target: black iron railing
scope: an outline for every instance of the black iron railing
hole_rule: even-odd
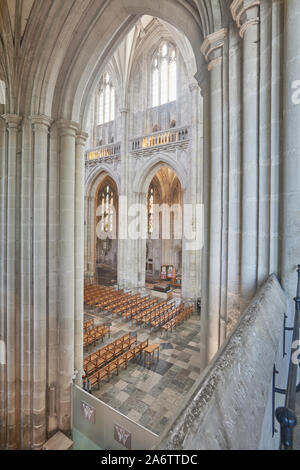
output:
[[[295,354],[294,350],[298,350],[299,344],[299,330],[300,324],[299,320],[300,312],[300,265],[297,267],[298,277],[296,297],[294,298],[295,304],[295,314],[293,331],[292,348],[289,369],[287,388],[285,392],[285,405],[276,409],[276,418],[280,425],[280,450],[293,450],[293,430],[297,423],[295,411],[296,407],[296,394],[300,388],[300,384],[297,385],[297,381],[299,362],[299,355]]]

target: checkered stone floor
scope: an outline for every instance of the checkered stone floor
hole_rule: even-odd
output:
[[[152,365],[151,369],[145,368],[143,360],[130,361],[127,370],[121,369],[119,376],[113,375],[110,382],[102,381],[100,391],[93,389],[92,393],[104,402],[129,418],[157,434],[161,434],[168,425],[174,416],[174,410],[178,410],[185,397],[200,375],[200,321],[198,316],[194,314],[191,318],[166,337],[161,337],[160,330],[150,332],[149,328],[143,328],[124,321],[116,317],[112,319],[110,314],[97,313],[92,311],[85,314],[85,319],[95,318],[95,324],[102,323],[111,324],[111,338],[105,338],[103,346],[129,332],[137,332],[138,342],[149,338],[149,344],[160,343],[159,362]],[[99,342],[96,348],[89,348],[85,356],[102,347],[103,343]]]

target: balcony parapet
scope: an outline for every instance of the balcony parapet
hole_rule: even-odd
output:
[[[87,150],[85,155],[86,163],[93,161],[93,162],[97,161],[110,159],[115,157],[120,156],[120,151],[121,143],[119,142],[117,143],[116,143],[105,145],[91,149]]]
[[[174,128],[168,130],[157,132],[139,137],[130,140],[129,145],[129,151],[134,154],[144,154],[151,153],[159,149],[168,148],[168,150],[173,148],[175,149],[179,147],[185,148],[188,146],[190,139],[190,129],[189,125],[184,127]]]

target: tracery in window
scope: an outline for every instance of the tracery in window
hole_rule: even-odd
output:
[[[168,43],[164,42],[155,54],[154,56],[152,68],[152,106],[155,107],[177,99],[177,65],[176,50],[174,46]]]
[[[152,184],[149,189],[148,198],[148,233],[151,234],[153,233],[154,213],[154,188]]]
[[[115,196],[113,188],[109,184],[101,191],[100,198],[100,210],[97,214],[100,216],[101,224],[101,232],[106,233],[109,237],[115,230],[115,205],[116,201],[115,200]]]
[[[112,83],[110,75],[107,73],[105,73],[103,79],[102,85],[100,89],[99,98],[99,117],[98,119],[99,125],[115,120],[115,89]]]

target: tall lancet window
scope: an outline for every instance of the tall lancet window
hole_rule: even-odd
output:
[[[105,72],[99,94],[99,116],[98,121],[99,125],[115,120],[115,89],[112,83],[110,75]]]
[[[98,214],[101,218],[101,222],[100,226],[101,228],[101,232],[106,233],[109,237],[113,234],[116,229],[115,224],[115,209],[114,211],[115,203],[115,196],[113,188],[109,184],[102,190],[99,203],[99,210]]]
[[[153,185],[151,185],[149,190],[148,197],[148,233],[151,234],[153,233],[154,217],[154,189]]]
[[[177,65],[176,48],[171,44],[164,42],[156,52],[154,55],[152,66],[152,106],[154,107],[173,101],[177,100]]]

